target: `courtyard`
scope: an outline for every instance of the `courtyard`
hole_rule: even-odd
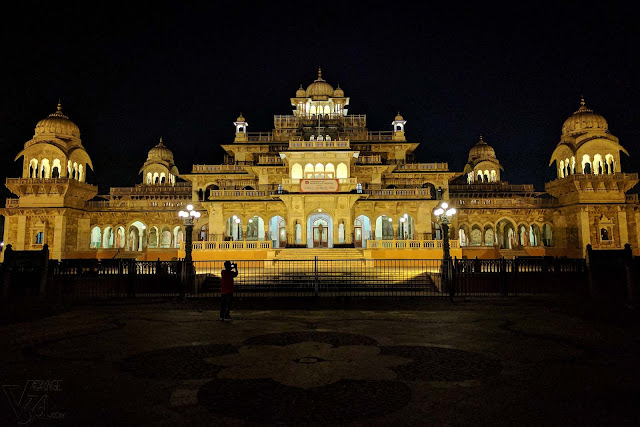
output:
[[[235,299],[231,322],[218,321],[218,298],[192,300],[182,303],[167,299],[106,300],[70,307],[47,316],[0,326],[0,375],[4,392],[0,400],[0,422],[4,425],[165,425],[319,424],[324,425],[493,425],[497,424],[564,425],[638,425],[637,401],[640,396],[640,330],[636,312],[626,309],[606,310],[591,301],[555,296],[522,298],[478,298],[470,300],[380,299]]]

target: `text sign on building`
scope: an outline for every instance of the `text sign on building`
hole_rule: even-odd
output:
[[[339,192],[339,181],[336,179],[300,179],[300,192],[312,192],[316,193],[321,192]]]

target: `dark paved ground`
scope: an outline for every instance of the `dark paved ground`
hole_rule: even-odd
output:
[[[586,303],[559,302],[549,299],[490,299],[469,301],[328,301],[238,301],[232,323],[219,322],[216,300],[181,303],[136,301],[76,307],[51,316],[0,326],[1,364],[0,425],[18,425],[18,419],[36,425],[191,425],[296,424],[405,425],[411,424],[462,425],[517,424],[534,425],[637,425],[640,400],[640,329],[634,311],[594,309]]]

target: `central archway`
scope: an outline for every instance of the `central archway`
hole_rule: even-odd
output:
[[[307,248],[333,248],[333,221],[330,215],[322,213],[316,213],[318,214],[313,214],[308,217],[307,226]]]

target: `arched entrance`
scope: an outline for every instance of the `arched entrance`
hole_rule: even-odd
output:
[[[273,216],[269,221],[269,231],[270,239],[274,248],[281,248],[286,247],[287,242],[286,223],[283,217],[279,216]]]
[[[316,214],[309,216],[307,227],[307,247],[320,248],[329,248],[333,247],[333,222],[331,216],[324,214]]]
[[[371,233],[371,223],[369,218],[365,215],[361,215],[354,219],[354,243],[355,247],[367,247],[366,241],[372,238]]]

